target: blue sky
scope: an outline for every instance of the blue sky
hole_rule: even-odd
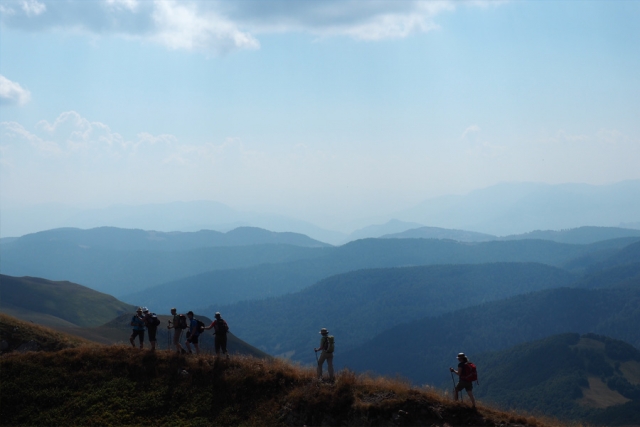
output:
[[[55,202],[85,207],[213,199],[234,207],[267,210],[319,222],[338,221],[404,209],[433,196],[462,193],[501,182],[528,181],[552,183],[577,182],[604,184],[640,177],[640,2],[634,1],[488,1],[305,1],[301,0],[176,2],[123,0],[83,1],[0,0],[0,206],[4,208]]]

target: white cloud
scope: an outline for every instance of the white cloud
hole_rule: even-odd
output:
[[[46,11],[46,5],[35,0],[21,0],[20,5],[23,10],[27,16],[35,16],[40,15]]]
[[[0,8],[3,25],[34,31],[49,30],[80,32],[97,35],[117,35],[135,39],[155,41],[171,49],[193,50],[222,53],[235,49],[254,49],[259,47],[257,35],[278,32],[301,32],[324,37],[345,36],[363,40],[375,40],[406,37],[414,33],[427,32],[439,27],[434,20],[438,14],[455,9],[458,2],[451,0],[432,1],[420,0],[377,0],[373,1],[351,0],[304,1],[298,0],[254,0],[238,1],[216,0],[204,1],[182,0],[156,0],[152,1],[120,0],[87,1],[81,0],[57,1],[53,0],[5,0]],[[485,7],[484,1],[464,4]]]
[[[469,135],[474,134],[475,134],[481,131],[481,128],[477,125],[471,125],[462,133],[461,138],[462,139],[464,139],[468,137]]]
[[[225,52],[237,48],[258,48],[260,43],[248,33],[240,31],[235,24],[229,21],[212,11],[203,14],[194,3],[168,1],[156,2],[153,18],[157,28],[157,32],[153,37],[159,42],[172,49],[199,50],[208,50],[213,49],[219,52]]]
[[[9,105],[23,105],[27,103],[30,99],[30,92],[22,87],[21,85],[8,79],[2,75],[0,75],[0,104]]]

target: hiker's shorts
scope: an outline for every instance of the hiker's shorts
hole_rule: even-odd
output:
[[[173,340],[173,344],[176,345],[177,345],[180,343],[180,339],[182,334],[182,329],[176,328],[174,330]]]
[[[139,336],[139,339],[140,343],[144,342],[144,340],[145,330],[133,330],[132,334],[130,338],[131,340],[135,340],[136,337]]]
[[[150,342],[154,342],[158,340],[156,340],[157,327],[148,327],[148,334],[149,340]]]
[[[227,336],[225,335],[220,335],[220,336],[216,334],[215,337],[215,349],[216,353],[219,353],[221,349],[223,353],[223,354],[227,354]]]
[[[473,389],[473,385],[472,382],[468,382],[466,381],[460,380],[458,384],[456,385],[455,390],[460,391],[461,391],[464,389],[468,391],[470,391]]]
[[[187,340],[187,342],[194,344],[198,344],[199,342],[199,335],[191,335]]]

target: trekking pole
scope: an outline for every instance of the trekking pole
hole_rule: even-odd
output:
[[[450,369],[451,379],[452,377],[453,389],[453,395],[455,395],[455,380],[453,374],[453,373]]]
[[[317,356],[317,351],[314,350],[315,355],[317,362],[318,363],[319,363],[318,354]]]

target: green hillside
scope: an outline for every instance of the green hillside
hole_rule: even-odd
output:
[[[15,277],[0,275],[0,311],[22,319],[52,326],[98,326],[125,312],[133,312],[133,306],[122,302],[109,295],[101,293],[77,284],[65,281],[57,282],[31,277]]]
[[[210,356],[180,357],[164,352],[141,351],[123,346],[93,348],[85,347],[48,353],[38,352],[5,355],[0,360],[0,383],[2,387],[2,404],[0,408],[0,424],[9,426],[26,425],[79,426],[98,425],[111,426],[134,425],[173,426],[298,426],[306,425],[377,426],[403,425],[408,426],[437,426],[474,425],[512,427],[563,425],[552,420],[539,419],[514,412],[503,412],[481,405],[476,412],[453,402],[436,391],[411,388],[399,381],[355,375],[348,371],[338,372],[335,384],[318,383],[313,369],[304,369],[280,360],[265,360],[240,356],[225,360]]]
[[[548,414],[565,419],[581,420],[597,424],[604,422],[608,425],[631,425],[640,420],[640,351],[625,342],[593,334],[562,334],[534,342],[522,344],[505,350],[479,355],[473,360],[479,367],[481,373],[480,384],[475,390],[476,395],[482,396],[483,401],[498,405],[506,409],[518,409],[536,413]]]
[[[597,333],[625,341],[640,348],[640,338],[636,326],[640,321],[640,282],[632,286],[598,289],[575,289],[565,288],[546,290],[492,302],[445,314],[435,318],[427,318],[389,328],[359,346],[336,357],[336,364],[360,371],[371,371],[386,375],[399,374],[418,384],[426,383],[443,385],[450,380],[447,368],[454,362],[455,354],[462,351],[474,358],[479,353],[501,350],[519,344],[562,333]]]
[[[95,345],[95,343],[76,336],[67,334],[28,322],[20,320],[12,316],[0,313],[0,340],[3,346],[0,350],[0,354],[5,354],[16,351],[21,352],[28,350],[51,351],[56,351],[68,348],[73,348],[81,346],[88,346]],[[0,390],[4,398],[4,392],[0,388]]]
[[[225,307],[213,306],[211,312],[221,310],[236,332],[253,344],[272,354],[281,354],[307,363],[314,359],[312,348],[317,345],[317,329],[327,326],[338,338],[341,351],[353,347],[398,324],[427,316],[435,316],[452,310],[531,291],[569,285],[576,277],[562,270],[541,264],[517,263],[497,263],[493,264],[428,266],[362,270],[329,277],[297,293],[260,301],[248,301]]]

